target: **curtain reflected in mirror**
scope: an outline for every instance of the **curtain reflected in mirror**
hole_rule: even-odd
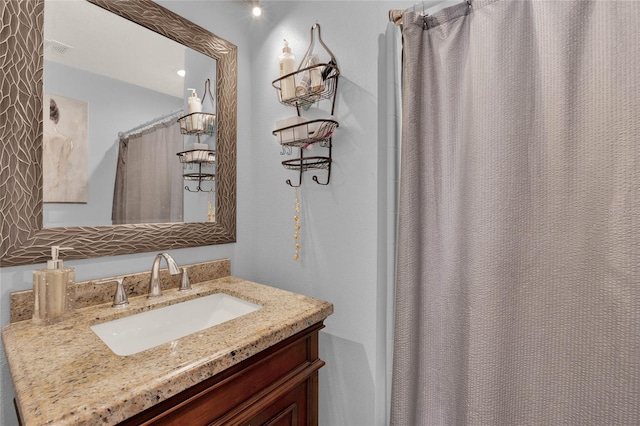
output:
[[[183,221],[183,194],[182,177],[183,169],[176,157],[176,152],[181,151],[183,144],[179,125],[175,117],[180,114],[172,114],[155,124],[148,125],[137,131],[121,134],[119,138],[119,148],[114,189],[112,216],[112,224],[166,223]]]

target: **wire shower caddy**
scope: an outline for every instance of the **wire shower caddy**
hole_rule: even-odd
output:
[[[297,71],[282,76],[271,83],[276,90],[279,102],[290,107],[295,107],[298,116],[302,117],[301,110],[323,100],[331,100],[331,108],[330,113],[332,118],[335,110],[336,94],[340,72],[334,55],[321,38],[321,26],[316,23],[310,28],[310,44],[299,66]],[[312,169],[327,171],[326,181],[320,182],[317,176],[313,174],[312,179],[320,185],[328,185],[331,177],[332,151],[332,137],[335,130],[340,125],[333,119],[315,119],[276,129],[272,132],[277,138],[282,147],[281,155],[291,154],[294,147],[299,149],[299,157],[282,161],[283,167],[288,170],[298,171],[298,182],[294,185],[291,180],[287,179],[286,183],[293,187],[301,187],[303,173]],[[296,83],[312,73],[318,73],[322,78],[323,86],[313,87],[305,90],[297,91],[294,97],[283,99],[282,84],[285,79],[293,79]],[[314,30],[318,31],[318,41],[329,55],[329,61],[325,63],[317,63],[305,67],[313,51],[315,41]],[[328,149],[327,156],[305,156],[305,150],[313,145],[317,145]]]

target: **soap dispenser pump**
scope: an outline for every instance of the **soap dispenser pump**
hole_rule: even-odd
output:
[[[62,248],[58,246],[51,246],[51,259],[47,261],[47,265],[46,269],[33,270],[33,289],[35,305],[33,315],[33,321],[37,324],[47,325],[55,323],[63,319],[66,314],[71,310],[73,283],[75,279],[75,269],[70,267],[64,267],[63,262],[59,257],[60,250],[72,249],[70,248]]]

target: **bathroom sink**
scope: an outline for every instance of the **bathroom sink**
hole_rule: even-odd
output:
[[[262,306],[222,293],[216,293],[210,295],[99,324],[90,327],[115,354],[122,356],[132,355],[137,353],[205,329],[258,310]]]

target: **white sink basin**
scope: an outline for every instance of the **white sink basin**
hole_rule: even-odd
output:
[[[211,295],[198,298],[138,314],[91,326],[92,330],[101,338],[114,353],[122,356],[131,355],[177,339],[258,310],[262,306],[222,293],[217,293]]]

